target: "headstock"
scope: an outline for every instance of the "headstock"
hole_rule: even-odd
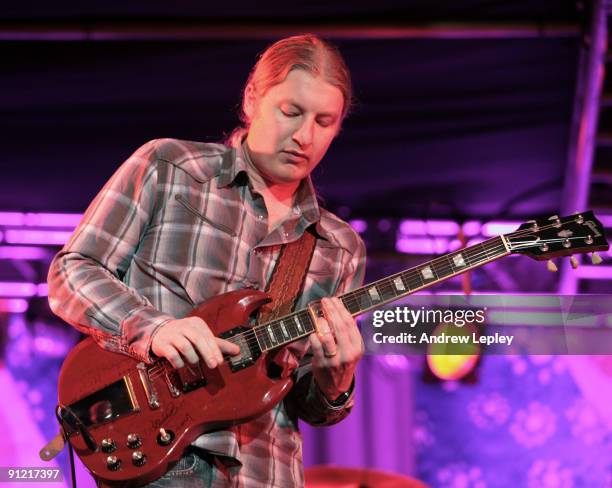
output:
[[[588,211],[561,218],[555,216],[545,219],[529,221],[519,227],[517,231],[505,235],[511,252],[525,254],[536,260],[545,260],[561,256],[572,256],[572,266],[577,267],[577,260],[571,255],[606,250],[610,248],[606,240],[603,225],[597,220],[592,211]],[[601,258],[593,253],[592,260],[594,264],[599,264]],[[552,272],[557,270],[551,260],[548,267]]]

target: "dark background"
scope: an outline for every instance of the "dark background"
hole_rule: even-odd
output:
[[[579,52],[586,23],[582,7],[572,2],[547,0],[535,2],[465,1],[460,2],[394,1],[337,3],[319,2],[218,2],[214,4],[110,1],[93,5],[71,2],[5,4],[0,13],[0,60],[0,118],[2,142],[0,196],[0,210],[81,212],[116,167],[138,146],[151,138],[168,137],[217,142],[237,124],[236,111],[244,82],[259,52],[282,35],[310,30],[324,32],[349,26],[380,26],[352,37],[329,35],[341,49],[352,72],[358,104],[314,177],[328,208],[346,217],[423,217],[482,218],[547,216],[559,210],[568,150]],[[383,38],[389,26],[430,27],[450,23],[466,26],[463,35]],[[541,28],[541,34],[508,38],[475,34],[487,26],[495,31],[507,26]],[[550,34],[550,26],[561,25],[571,34]],[[126,38],[139,29],[149,34]],[[97,33],[112,32],[102,39]]]

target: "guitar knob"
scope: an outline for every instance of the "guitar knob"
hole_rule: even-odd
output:
[[[601,263],[602,262],[602,258],[595,252],[594,251],[591,255],[591,261],[593,265],[597,265]]]
[[[135,466],[141,466],[145,464],[146,460],[146,456],[140,451],[134,451],[132,454],[132,461]]]
[[[108,453],[113,452],[117,449],[116,444],[114,440],[110,438],[106,438],[101,441],[101,447],[102,451]]]
[[[127,437],[127,446],[132,449],[135,449],[141,446],[142,444],[141,440],[137,434],[130,433]]]
[[[571,257],[570,255],[570,263],[573,269],[577,269],[579,267],[579,263],[576,257],[572,255]]]
[[[547,269],[551,272],[557,272],[558,270],[557,266],[555,264],[552,260],[548,260],[547,263]]]
[[[116,456],[112,455],[107,457],[107,467],[109,470],[116,471],[121,465],[121,460],[116,457]]]
[[[174,438],[174,434],[173,432],[169,430],[165,430],[164,428],[160,428],[159,434],[157,436],[157,440],[160,445],[166,446],[170,444],[173,440]]]

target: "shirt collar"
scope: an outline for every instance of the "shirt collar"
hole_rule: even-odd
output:
[[[248,175],[246,158],[248,158],[248,154],[244,150],[241,137],[234,137],[230,142],[231,146],[230,150],[224,154],[221,166],[219,172],[217,185],[220,188],[231,185],[241,173]],[[310,175],[302,180],[297,190],[294,207],[294,212],[301,213],[309,224],[317,223],[320,219],[320,211],[314,187]]]

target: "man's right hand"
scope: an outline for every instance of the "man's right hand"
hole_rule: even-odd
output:
[[[209,368],[214,368],[223,362],[223,352],[234,356],[240,352],[240,347],[230,341],[215,337],[206,322],[198,317],[187,317],[182,319],[171,320],[162,325],[154,334],[151,345],[151,350],[156,356],[166,358],[174,368],[180,368],[184,366],[184,360],[194,364],[203,358]]]

